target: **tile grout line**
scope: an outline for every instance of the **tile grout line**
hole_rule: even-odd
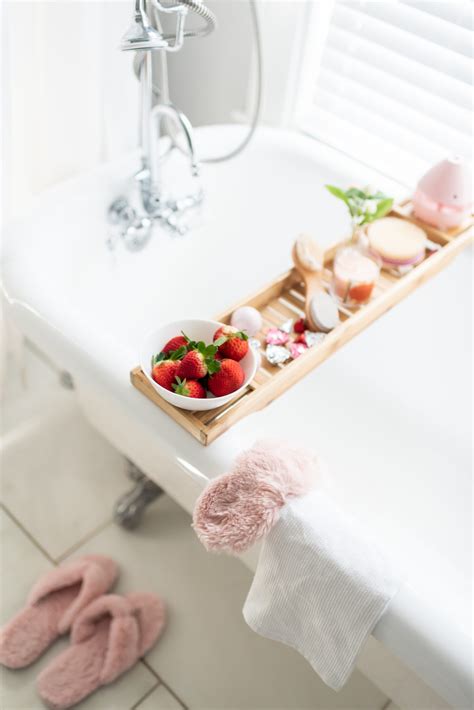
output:
[[[158,689],[161,683],[158,679],[157,682],[131,707],[131,710],[137,710],[142,703],[153,693]],[[143,662],[141,658],[140,661],[143,665]],[[155,678],[154,674],[152,674]]]
[[[8,516],[11,520],[23,533],[30,541],[41,553],[45,558],[55,566],[59,563],[49,554],[35,538],[6,506],[2,501],[0,507]]]
[[[141,661],[150,672],[156,677],[160,684],[164,686],[165,688],[176,701],[182,706],[183,710],[188,710],[186,705],[180,698],[153,668],[149,663],[146,658],[142,658]]]
[[[82,538],[77,542],[72,545],[64,552],[59,555],[56,559],[56,564],[60,564],[69,556],[78,550],[81,546],[89,541],[96,535],[106,529],[109,525],[113,523],[113,518],[108,518],[107,520],[101,523],[88,533]]]

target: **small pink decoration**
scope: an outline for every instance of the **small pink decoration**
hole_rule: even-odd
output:
[[[267,331],[266,338],[266,343],[269,345],[283,345],[287,343],[289,339],[289,333],[284,332],[277,328],[271,328]]]
[[[302,354],[309,348],[305,343],[301,342],[292,342],[287,346],[290,352],[291,358],[294,359],[298,358]]]
[[[472,208],[472,173],[467,163],[460,158],[453,157],[437,164],[422,177],[417,186],[413,199],[413,208],[415,216],[427,223],[442,229],[446,229],[459,226],[470,216]]]

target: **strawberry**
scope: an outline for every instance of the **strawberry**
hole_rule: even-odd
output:
[[[293,328],[294,328],[294,332],[300,334],[304,333],[304,332],[306,328],[305,318],[301,318],[295,322]]]
[[[162,360],[154,364],[152,371],[152,379],[158,384],[168,390],[172,391],[172,387],[180,364],[177,360]]]
[[[206,391],[202,384],[196,380],[191,379],[189,380],[184,379],[182,380],[178,377],[176,377],[177,384],[173,384],[173,388],[176,394],[178,394],[189,397],[194,398],[206,398]]]
[[[193,380],[203,378],[207,373],[207,368],[204,355],[197,350],[192,350],[186,354],[181,362],[180,362],[177,374],[179,378],[185,378]]]
[[[196,379],[200,379],[209,374],[217,372],[220,368],[220,362],[215,358],[218,351],[218,346],[214,344],[207,345],[202,341],[197,342],[188,340],[187,346],[188,352],[182,360],[178,374],[179,378]]]
[[[235,328],[231,326],[222,326],[214,333],[214,345],[218,345],[218,352],[225,358],[231,359],[235,361],[239,361],[248,353],[248,337],[243,331],[239,331]]]
[[[183,346],[187,346],[188,340],[184,335],[180,335],[172,338],[168,341],[162,349],[162,353],[163,352],[167,354],[173,351],[175,351],[183,347]]]
[[[244,382],[245,376],[244,372],[239,363],[232,359],[225,359],[220,362],[221,366],[220,370],[209,377],[208,383],[208,387],[212,394],[216,396],[221,396],[229,394],[240,388]]]

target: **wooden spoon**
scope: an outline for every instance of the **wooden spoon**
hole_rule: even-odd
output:
[[[292,253],[293,261],[305,284],[305,316],[312,330],[319,330],[325,332],[329,332],[340,322],[338,309],[334,301],[326,292],[321,282],[321,274],[324,264],[324,252],[314,239],[308,235],[300,235],[293,246]]]

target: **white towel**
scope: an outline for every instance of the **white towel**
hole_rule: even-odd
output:
[[[360,649],[399,587],[398,578],[388,562],[376,547],[358,528],[323,492],[315,491],[285,504],[278,521],[264,540],[255,576],[243,609],[244,619],[253,630],[265,637],[282,642],[296,649],[306,658],[325,683],[335,690],[340,689],[350,676]]]

